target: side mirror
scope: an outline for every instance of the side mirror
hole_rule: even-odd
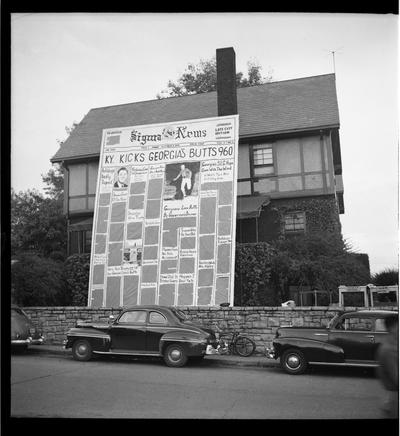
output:
[[[115,316],[114,315],[110,315],[109,317],[109,321],[107,322],[112,323],[113,323],[115,319]]]

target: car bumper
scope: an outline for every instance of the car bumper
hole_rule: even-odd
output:
[[[25,339],[12,339],[11,341],[11,345],[27,345],[31,344],[31,339],[29,338]]]
[[[45,342],[45,338],[44,337],[41,337],[37,338],[34,339],[32,337],[31,340],[30,344],[35,345],[40,345],[44,343]]]
[[[207,345],[206,349],[206,353],[204,354],[208,355],[219,354],[217,349],[215,348],[211,345]]]
[[[275,359],[277,358],[276,353],[273,347],[270,347],[266,348],[266,357],[270,359]]]

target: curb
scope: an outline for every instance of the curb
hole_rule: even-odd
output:
[[[225,356],[208,355],[202,363],[208,366],[219,366],[224,367],[229,366],[252,367],[258,368],[263,367],[274,367],[278,366],[278,362],[263,356],[258,357],[258,356],[248,358],[244,357],[232,358],[232,356]],[[65,356],[70,355],[70,350],[67,350],[60,346],[47,347],[42,345],[30,345],[28,351],[36,354],[59,355]]]

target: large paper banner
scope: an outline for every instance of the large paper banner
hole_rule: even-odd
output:
[[[210,306],[228,302],[233,306],[238,140],[238,115],[230,116],[110,129],[103,130],[95,206],[89,284],[88,305],[94,307],[115,307],[151,304],[161,305]]]

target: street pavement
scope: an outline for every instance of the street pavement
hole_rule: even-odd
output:
[[[274,367],[279,366],[279,360],[270,359],[263,355],[258,354],[247,357],[243,357],[236,355],[231,355],[223,354],[225,355],[216,354],[214,355],[207,355],[205,358],[205,364],[212,366],[240,366],[257,368],[258,367]],[[71,355],[71,349],[66,349],[61,345],[42,344],[40,345],[33,345],[29,346],[30,353],[34,353],[56,355]]]
[[[290,376],[277,367],[258,367],[261,358],[270,361],[262,357],[239,358],[235,356],[209,356],[202,363],[190,364],[182,368],[169,368],[159,359],[143,358],[139,359],[106,357],[87,362],[77,362],[62,348],[32,347],[25,353],[11,355],[11,416],[15,418],[101,418],[105,421],[110,418],[151,419],[279,419],[283,420],[326,419],[376,419],[381,417],[380,410],[382,386],[371,371],[365,372],[360,369],[316,368],[301,376]],[[343,433],[341,420],[340,427]]]

